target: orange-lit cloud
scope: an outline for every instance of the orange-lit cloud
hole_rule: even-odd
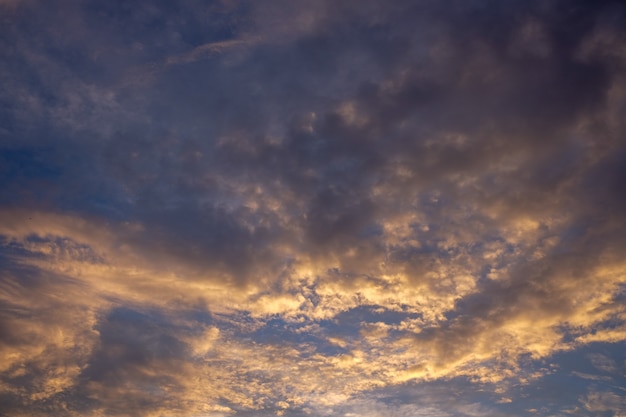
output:
[[[0,31],[9,42],[0,71],[6,79],[0,117],[0,415],[112,417],[125,416],[437,416],[622,414],[626,333],[625,124],[626,93],[622,6],[577,2],[574,8],[558,2],[497,5],[448,1],[440,5],[410,2],[307,2],[297,5],[272,0],[263,5],[236,2],[155,4],[151,6],[62,2],[58,9],[40,1],[13,2]]]

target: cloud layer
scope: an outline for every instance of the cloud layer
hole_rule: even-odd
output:
[[[154,2],[150,5],[66,0],[54,5],[34,0],[0,2],[1,28],[0,199],[0,414],[14,416],[193,416],[258,415],[387,416],[624,415],[626,318],[626,137],[626,8],[619,2],[372,1]]]

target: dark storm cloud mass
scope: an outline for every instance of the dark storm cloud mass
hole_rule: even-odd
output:
[[[626,117],[626,9],[619,1],[358,1],[273,1],[152,2],[147,6],[125,2],[0,0],[0,97],[0,415],[104,416],[341,415],[385,416],[623,415],[626,258]]]

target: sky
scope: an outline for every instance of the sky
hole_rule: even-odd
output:
[[[153,0],[148,2],[81,0],[0,0],[0,415],[10,417],[303,417],[626,416],[626,6],[622,1],[544,0]]]

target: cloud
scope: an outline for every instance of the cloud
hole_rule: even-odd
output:
[[[586,397],[581,400],[585,409],[591,412],[599,412],[610,411],[617,414],[623,412],[626,407],[623,397],[612,392],[590,392]]]
[[[578,403],[536,404],[526,391],[557,372],[549,363],[558,355],[624,341],[624,187],[625,180],[623,7],[617,3],[397,2],[231,2],[137,5],[62,2],[57,8],[33,0],[14,7],[1,31],[10,44],[0,70],[7,80],[3,93],[0,163],[0,262],[7,266],[0,277],[0,389],[4,413],[36,415],[292,415],[510,415],[513,409],[558,413],[573,405],[591,412],[616,411],[615,392],[587,390]],[[566,371],[590,383],[608,382],[586,377],[598,372],[616,377],[619,359],[595,351],[586,356],[595,368]],[[452,407],[439,390],[413,403],[419,389],[442,383],[472,393]]]
[[[254,39],[250,40],[238,40],[231,40],[207,43],[196,47],[191,51],[183,55],[175,57],[171,57],[166,60],[167,65],[186,64],[196,61],[205,57],[209,57],[214,54],[220,53],[226,50],[243,46],[254,45],[255,41]]]

